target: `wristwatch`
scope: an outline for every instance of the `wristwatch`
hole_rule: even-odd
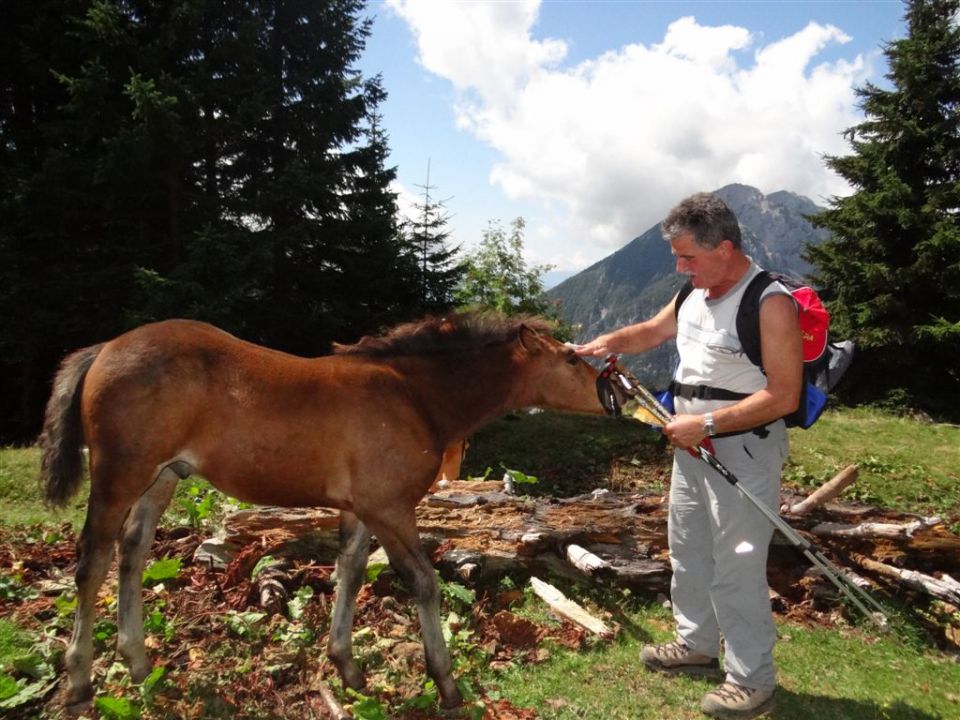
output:
[[[704,415],[704,422],[703,429],[706,435],[710,437],[716,434],[716,428],[715,426],[712,412],[709,412]]]

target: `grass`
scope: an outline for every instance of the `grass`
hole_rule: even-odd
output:
[[[663,469],[667,460],[657,434],[630,420],[545,412],[533,413],[517,412],[493,422],[472,438],[460,472],[464,478],[488,475],[500,479],[506,467],[538,477],[538,483],[523,487],[528,495],[552,495],[562,497],[587,492],[599,486],[617,490],[662,488],[668,476]]]
[[[865,502],[904,511],[947,516],[960,516],[960,427],[919,421],[869,409],[828,410],[811,430],[790,430],[791,451],[784,472],[784,482],[809,492],[850,464],[859,465],[859,481],[845,491],[840,500]],[[532,415],[517,413],[492,423],[472,440],[462,470],[467,476],[483,475],[489,467],[491,477],[501,477],[504,466],[539,477],[539,482],[525,490],[534,495],[567,495],[605,486],[613,490],[647,489],[662,490],[669,478],[670,453],[664,452],[657,433],[632,421],[543,413]]]
[[[85,477],[78,492],[64,508],[49,508],[43,502],[41,489],[37,479],[41,453],[37,447],[0,447],[0,525],[68,524],[78,531],[83,525],[89,493],[89,481]],[[218,518],[228,509],[239,507],[240,503],[221,494],[202,478],[192,477],[178,484],[176,493],[164,517],[164,522],[200,526],[213,526]]]
[[[55,511],[47,508],[42,502],[41,491],[37,478],[39,469],[40,453],[36,447],[0,448],[0,496],[2,503],[0,510],[0,524],[21,525],[56,522],[67,522],[76,527],[82,524],[88,491],[86,489],[71,502],[67,508]]]
[[[0,617],[0,668],[5,667],[16,658],[21,656],[29,650],[33,642],[32,637],[14,622]]]
[[[778,622],[779,641],[774,654],[780,671],[777,707],[770,716],[779,720],[853,720],[857,719],[922,720],[960,717],[960,664],[941,655],[902,644],[896,637],[878,637],[853,629],[814,629]],[[716,684],[716,680],[670,677],[646,671],[638,662],[637,656],[644,642],[670,639],[673,625],[668,611],[649,605],[629,614],[633,626],[610,645],[596,645],[587,652],[556,651],[549,664],[517,666],[496,679],[503,695],[517,704],[537,708],[543,720],[570,720],[586,718],[685,720],[704,717],[698,711],[701,696]]]
[[[922,422],[869,409],[839,411],[828,411],[811,430],[791,430],[791,450],[784,474],[785,481],[807,489],[818,486],[849,464],[857,464],[860,470],[859,479],[841,498],[928,515],[957,516],[960,512],[960,426]]]
[[[960,717],[960,662],[927,646],[920,637],[878,636],[869,628],[856,628],[839,621],[833,628],[812,628],[781,621],[775,655],[781,672],[777,708],[770,717],[783,720],[806,718],[846,720],[928,720]],[[669,678],[645,671],[636,658],[643,644],[668,638],[672,634],[673,618],[654,598],[611,592],[593,592],[566,586],[572,595],[584,600],[595,613],[611,615],[624,629],[613,643],[595,641],[579,652],[549,645],[550,659],[543,664],[519,664],[501,672],[475,670],[473,682],[517,705],[533,707],[544,720],[642,719],[681,720],[700,718],[699,700],[713,683],[680,677]],[[860,477],[841,499],[865,501],[907,511],[946,516],[958,525],[960,512],[960,428],[917,421],[868,410],[829,411],[811,431],[791,430],[791,452],[784,481],[806,490],[818,485],[852,462],[860,465]],[[463,467],[464,475],[501,477],[506,467],[540,478],[521,490],[535,495],[570,495],[605,486],[615,490],[665,490],[671,461],[653,432],[629,421],[563,415],[518,413],[493,423],[473,438]],[[54,514],[43,506],[35,480],[39,457],[35,448],[0,448],[0,525],[82,524],[86,488],[63,511]],[[225,500],[202,481],[183,481],[164,523],[212,525]],[[22,655],[37,638],[7,618],[0,618],[0,670],[7,670],[14,658]],[[520,611],[547,618],[542,605],[528,594]],[[252,652],[241,643],[230,646],[235,653]],[[0,577],[10,578],[9,568],[0,568]]]

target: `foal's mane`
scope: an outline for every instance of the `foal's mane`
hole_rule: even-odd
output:
[[[334,344],[333,351],[339,355],[362,355],[384,357],[442,354],[466,351],[507,343],[516,338],[522,325],[540,333],[549,335],[553,329],[545,319],[529,316],[509,318],[495,313],[485,312],[453,313],[443,316],[429,316],[421,320],[401,324],[378,336],[366,336],[353,345]]]

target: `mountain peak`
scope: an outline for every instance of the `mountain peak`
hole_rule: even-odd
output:
[[[761,202],[764,197],[763,193],[757,188],[742,184],[734,183],[725,186],[713,192],[729,206],[738,206],[753,202]]]

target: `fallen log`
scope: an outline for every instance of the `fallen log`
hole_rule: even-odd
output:
[[[552,611],[561,617],[605,639],[610,639],[614,637],[614,631],[601,620],[593,616],[577,603],[564,596],[558,589],[534,576],[529,579],[535,593],[548,604]]]
[[[569,498],[534,498],[505,495],[502,482],[456,481],[417,505],[417,516],[421,540],[443,576],[476,585],[497,582],[507,574],[517,580],[551,576],[650,593],[667,592],[672,572],[667,549],[667,499],[659,494],[597,492]],[[822,506],[815,516],[787,514],[784,519],[798,530],[816,537],[821,550],[835,560],[848,558],[847,566],[862,568],[849,559],[853,553],[888,564],[935,575],[941,596],[954,597],[959,591],[955,579],[960,571],[960,538],[935,519],[870,507],[830,504]],[[338,513],[321,509],[292,510],[260,507],[229,516],[221,542],[201,545],[203,563],[228,564],[230,551],[256,544],[259,556],[268,553],[295,562],[303,558],[327,566],[336,561],[338,540]],[[792,544],[775,539],[769,555],[769,585],[784,599],[777,604],[802,603],[810,597],[800,581],[808,566]],[[885,589],[896,583],[911,588],[906,577],[883,575]],[[865,572],[866,576],[879,580],[880,570]],[[265,604],[276,605],[272,597]]]
[[[886,577],[894,579],[910,587],[955,605],[960,605],[960,593],[953,588],[949,582],[943,582],[939,579],[918,571],[899,568],[880,562],[857,553],[852,553],[851,558],[865,569]]]
[[[850,465],[832,478],[802,501],[788,507],[783,505],[780,511],[794,515],[801,515],[808,514],[814,509],[838,497],[847,487],[855,482],[858,476],[858,465]]]
[[[811,529],[811,533],[820,536],[860,538],[886,538],[890,539],[909,538],[919,531],[928,528],[934,527],[942,523],[942,519],[937,517],[919,519],[909,523],[890,523],[866,522],[855,525],[843,523],[826,522],[818,524]]]
[[[940,582],[953,592],[960,594],[960,583],[952,577],[946,573],[942,573],[940,578]]]

